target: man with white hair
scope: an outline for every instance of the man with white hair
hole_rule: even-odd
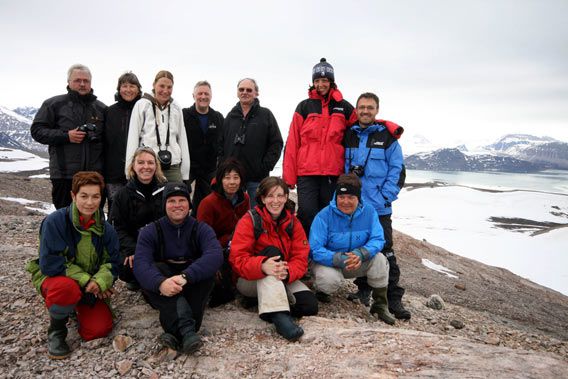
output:
[[[67,94],[59,95],[46,100],[37,112],[31,127],[31,135],[38,142],[49,146],[50,166],[50,177],[52,184],[52,201],[56,209],[68,206],[71,202],[71,185],[73,175],[80,171],[96,171],[102,174],[103,166],[103,132],[105,105],[96,98],[91,87],[91,73],[88,67],[81,64],[74,64],[69,68],[67,76]]]

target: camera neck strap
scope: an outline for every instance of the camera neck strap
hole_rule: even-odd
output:
[[[365,169],[369,159],[371,152],[371,148],[368,148],[368,150],[366,158],[364,163],[362,167]],[[352,166],[352,158],[353,160],[352,148],[349,148],[350,151],[349,156],[349,166]]]
[[[156,137],[159,150],[161,150],[161,141],[159,132],[159,128],[156,109],[156,104],[152,104],[152,109],[154,114],[155,120]],[[168,108],[167,127],[167,133],[165,145],[166,147],[166,151],[169,145],[170,137],[170,104],[168,104]]]

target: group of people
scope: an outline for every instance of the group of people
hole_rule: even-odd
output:
[[[172,97],[174,79],[170,71],[157,72],[151,94],[142,94],[139,80],[131,71],[119,77],[115,104],[107,108],[93,95],[90,70],[84,65],[72,65],[68,72],[68,93],[45,100],[31,125],[32,138],[49,146],[52,199],[57,211],[46,217],[40,229],[39,258],[27,263],[35,286],[44,299],[51,320],[48,330],[48,355],[58,360],[71,354],[66,341],[68,318],[76,315],[80,336],[86,340],[104,337],[113,329],[110,303],[116,278],[120,278],[129,290],[141,291],[146,301],[157,310],[164,333],[158,338],[163,345],[184,353],[194,352],[203,344],[198,332],[208,303],[211,308],[233,300],[238,292],[245,307],[257,305],[260,318],[275,325],[276,331],[287,340],[296,341],[305,333],[294,318],[318,314],[318,302],[330,302],[345,278],[354,278],[358,290],[347,297],[370,307],[370,312],[388,324],[412,317],[401,302],[404,290],[399,284],[400,271],[392,247],[391,205],[404,183],[405,173],[399,139],[403,129],[393,122],[377,119],[379,100],[374,93],[362,93],[354,107],[344,99],[335,82],[334,69],[323,57],[313,68],[308,98],[297,105],[284,150],[282,178],[268,176],[282,154],[283,140],[276,120],[271,111],[259,105],[257,82],[249,77],[237,82],[238,102],[225,118],[211,107],[211,85],[203,80],[194,85],[194,105],[183,110]],[[105,196],[108,200],[109,222],[105,221],[103,209]],[[290,190],[297,187],[297,206],[289,197]],[[303,282],[313,276],[313,290]]]

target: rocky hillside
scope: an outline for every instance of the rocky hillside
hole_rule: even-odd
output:
[[[74,350],[70,359],[50,362],[46,354],[47,313],[23,268],[26,261],[37,255],[37,228],[43,216],[31,208],[42,209],[41,202],[49,201],[50,185],[46,179],[28,179],[25,175],[0,174],[0,197],[24,197],[39,203],[24,204],[0,199],[0,303],[0,377],[100,377],[175,378],[180,377],[203,378],[245,377],[274,378],[317,378],[498,377],[559,378],[568,376],[568,297],[523,279],[506,270],[485,265],[453,254],[443,249],[395,232],[395,245],[402,272],[402,285],[406,287],[405,304],[412,313],[412,320],[391,327],[372,318],[363,305],[349,302],[344,296],[355,287],[348,281],[331,304],[322,304],[318,317],[307,317],[299,321],[306,333],[299,342],[289,343],[278,337],[272,326],[260,320],[255,312],[243,309],[238,301],[207,311],[201,332],[206,345],[195,355],[185,356],[160,347],[156,338],[160,332],[157,313],[146,304],[139,293],[128,292],[119,281],[113,303],[117,318],[114,330],[108,338],[82,343],[76,332],[76,325],[71,321],[68,340]],[[453,271],[457,278],[432,270],[424,265],[425,259]],[[443,309],[435,310],[426,305],[433,294],[439,295],[445,303]]]

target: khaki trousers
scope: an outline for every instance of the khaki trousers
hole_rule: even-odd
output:
[[[329,294],[333,294],[340,288],[342,280],[347,279],[367,276],[370,287],[375,288],[386,288],[388,284],[388,280],[389,264],[387,259],[382,253],[378,253],[373,259],[362,263],[359,269],[350,271],[348,270],[332,267],[312,263],[311,269],[315,277],[315,286],[317,290]]]

